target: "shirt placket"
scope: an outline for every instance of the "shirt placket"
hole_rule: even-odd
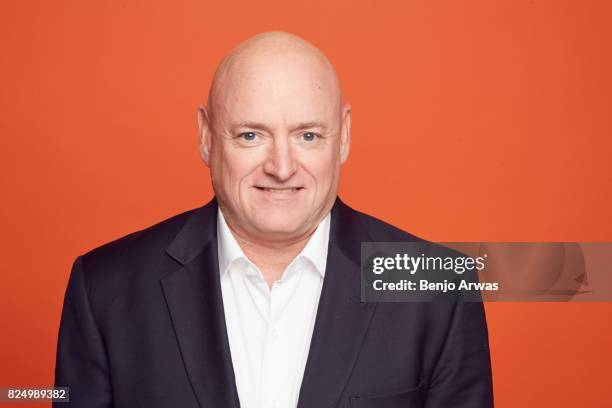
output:
[[[279,408],[287,406],[287,393],[290,387],[292,377],[286,367],[288,355],[287,348],[288,347],[286,335],[280,329],[280,321],[284,312],[288,306],[287,291],[291,289],[287,286],[292,283],[286,276],[283,280],[275,282],[269,292],[269,311],[267,323],[267,332],[263,356],[262,379],[262,408]]]

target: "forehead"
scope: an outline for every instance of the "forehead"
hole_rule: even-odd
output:
[[[244,57],[230,64],[219,86],[219,91],[215,99],[216,113],[223,122],[236,123],[246,121],[262,122],[272,125],[288,124],[292,122],[315,121],[327,123],[331,126],[340,116],[340,92],[333,70],[323,61],[308,55],[290,53],[281,55],[267,54]]]

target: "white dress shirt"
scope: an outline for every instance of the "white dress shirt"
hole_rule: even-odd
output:
[[[232,361],[241,408],[289,408],[296,407],[309,349],[326,266],[330,224],[330,213],[321,222],[302,251],[297,255],[270,289],[257,266],[248,259],[238,244],[219,209],[217,227],[219,268],[224,309]]]

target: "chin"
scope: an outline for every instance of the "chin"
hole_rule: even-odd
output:
[[[302,214],[299,215],[290,210],[285,210],[283,211],[265,211],[265,216],[258,217],[257,223],[259,228],[262,232],[273,234],[289,235],[298,231],[303,226],[306,219]]]

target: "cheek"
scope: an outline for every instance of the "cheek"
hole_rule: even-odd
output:
[[[314,179],[319,186],[331,184],[336,177],[339,167],[337,155],[334,155],[333,152],[325,152],[325,154],[316,154],[306,158],[303,162],[305,168]]]
[[[242,151],[228,151],[221,159],[221,170],[222,183],[226,184],[229,189],[234,190],[238,190],[245,179],[252,174],[253,174],[259,165],[258,154],[248,154],[248,152]]]

